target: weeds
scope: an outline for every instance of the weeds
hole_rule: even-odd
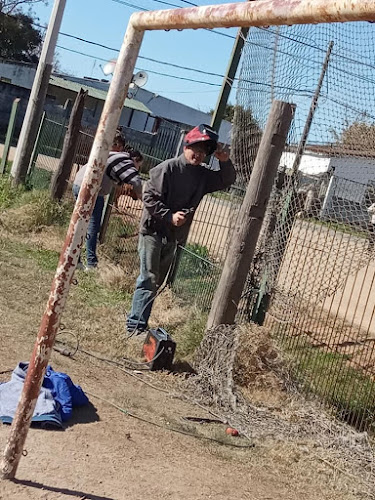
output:
[[[24,192],[24,188],[20,187],[13,187],[11,183],[11,179],[6,176],[0,176],[0,209],[6,209],[12,207],[22,195]]]
[[[8,231],[17,231],[21,232],[40,231],[43,227],[52,225],[63,226],[67,226],[72,210],[72,206],[70,202],[66,202],[60,203],[51,199],[48,192],[44,191],[14,192],[12,187],[9,192],[5,188],[3,197],[5,204],[8,199],[8,209],[1,215],[0,222]]]
[[[359,370],[349,365],[351,355],[324,351],[311,345],[306,339],[300,338],[298,344],[291,348],[289,340],[284,338],[283,345],[285,350],[290,356],[295,378],[306,387],[308,391],[335,408],[337,416],[360,429],[369,427],[375,416],[375,381]]]

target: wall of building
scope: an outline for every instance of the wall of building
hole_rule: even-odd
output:
[[[6,61],[0,59],[0,81],[7,81],[13,84],[27,89],[31,89],[34,79],[36,71],[35,65],[20,62],[14,63]]]
[[[30,94],[30,90],[7,83],[3,82],[0,82],[0,139],[4,139],[7,129],[11,111],[14,99],[20,98],[20,101],[17,114],[15,127],[14,138],[17,139],[21,130],[22,124]],[[55,99],[49,96],[47,96],[45,104],[45,110],[51,114],[58,114],[60,115],[64,113],[63,108],[55,104]]]

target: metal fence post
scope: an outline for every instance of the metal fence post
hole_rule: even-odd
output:
[[[7,131],[4,147],[3,153],[0,166],[0,174],[4,174],[6,167],[11,144],[13,137],[16,120],[17,113],[20,100],[20,98],[16,98],[13,102],[9,121]]]
[[[28,168],[27,172],[26,183],[29,184],[32,175],[34,170],[37,157],[39,153],[40,140],[43,129],[45,125],[46,116],[46,112],[43,112],[40,124],[38,130],[32,153],[30,162]]]

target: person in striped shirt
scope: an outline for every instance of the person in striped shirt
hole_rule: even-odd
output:
[[[111,192],[114,183],[118,185],[128,184],[132,186],[133,198],[142,199],[142,182],[139,174],[139,170],[143,160],[141,153],[132,150],[124,151],[125,145],[125,139],[119,130],[116,133],[112,147],[108,157],[106,169],[104,173],[100,190],[89,222],[88,231],[86,239],[87,263],[86,269],[80,258],[77,268],[83,270],[83,269],[90,270],[97,268],[98,260],[96,252],[98,234],[100,229],[105,196]],[[73,194],[76,200],[87,168],[87,164],[81,167],[77,173],[73,183]]]

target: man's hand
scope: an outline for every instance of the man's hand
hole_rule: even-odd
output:
[[[184,212],[180,211],[177,212],[172,214],[172,224],[177,227],[179,227],[186,223],[186,218]]]
[[[222,144],[220,143],[219,142],[218,147],[215,153],[215,157],[220,161],[223,162],[225,162],[229,160],[229,151],[228,149],[224,149]]]

